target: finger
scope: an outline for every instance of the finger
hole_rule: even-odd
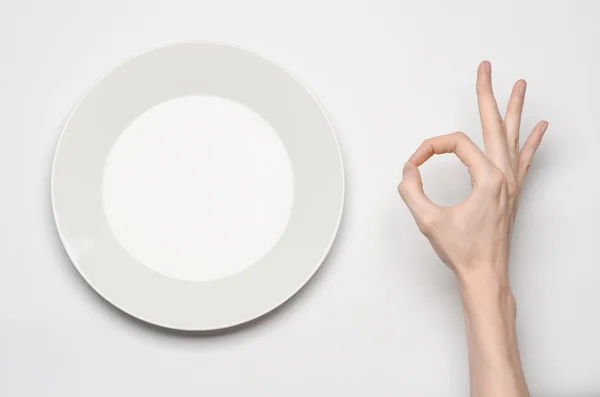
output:
[[[403,200],[411,212],[414,218],[419,222],[425,214],[430,213],[437,210],[438,208],[424,193],[420,172],[415,164],[409,161],[405,165],[403,171],[403,181],[398,185],[398,190]]]
[[[524,144],[518,156],[518,180],[519,186],[522,186],[530,166],[535,153],[537,150],[547,129],[548,125],[548,121],[540,121],[535,127]]]
[[[439,136],[425,140],[415,152],[409,160],[417,166],[421,165],[435,154],[454,153],[468,168],[474,183],[484,177],[484,173],[489,162],[485,155],[481,151],[463,132],[456,132],[451,134]]]
[[[521,117],[524,103],[526,88],[526,84],[525,80],[518,80],[514,85],[508,104],[504,122],[505,122],[507,147],[509,156],[513,169],[516,171],[519,148],[519,133],[521,121]]]
[[[480,64],[478,69],[476,87],[480,117],[482,126],[484,142],[488,157],[502,170],[506,170],[508,160],[508,156],[506,148],[506,139],[503,121],[499,112],[497,104],[493,93],[491,79],[491,65],[489,61],[485,61]]]

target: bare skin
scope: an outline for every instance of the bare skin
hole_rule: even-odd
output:
[[[533,157],[549,124],[545,121],[539,121],[521,148],[519,141],[519,133],[526,86],[525,80],[518,80],[513,87],[504,119],[500,113],[492,90],[490,62],[484,61],[479,66],[477,74],[477,95],[485,148],[485,154],[462,132],[439,136],[425,140],[406,163],[403,172],[403,179],[398,188],[401,196],[414,217],[421,232],[427,237],[438,256],[455,274],[462,298],[469,354],[470,391],[471,397],[520,397],[529,395],[519,356],[515,326],[516,318],[516,303],[510,288],[508,273],[508,261],[511,237],[521,189]],[[424,193],[418,168],[434,154],[454,153],[468,168],[471,178],[472,189],[468,199],[454,206],[442,208],[430,201]]]

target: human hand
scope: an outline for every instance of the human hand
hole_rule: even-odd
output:
[[[403,171],[403,179],[398,189],[419,227],[443,262],[454,271],[459,282],[463,303],[468,346],[471,396],[487,396],[520,397],[529,395],[519,356],[516,334],[516,303],[510,289],[508,275],[508,256],[512,231],[517,210],[519,194],[534,155],[549,124],[544,121],[538,123],[521,148],[519,146],[519,133],[526,83],[521,80],[515,82],[504,120],[500,115],[491,87],[491,66],[487,61],[480,64],[477,76],[477,94],[485,148],[485,154],[462,132],[427,139],[408,160]],[[454,152],[468,168],[471,178],[472,189],[468,198],[460,204],[448,207],[440,207],[430,201],[424,193],[418,167],[434,155]]]
[[[453,270],[460,280],[479,270],[488,270],[508,284],[507,264],[512,230],[517,210],[519,194],[533,157],[548,126],[545,120],[536,125],[523,146],[519,148],[519,131],[526,87],[526,81],[518,80],[513,87],[504,120],[500,115],[491,85],[491,64],[485,60],[479,66],[477,74],[477,95],[485,148],[485,154],[462,132],[426,139],[407,162],[403,171],[403,179],[398,188],[401,196],[413,215],[421,231],[429,240],[435,251],[444,263]],[[418,167],[435,154],[454,153],[468,168],[471,177],[472,191],[465,201],[451,207],[441,207],[430,201],[424,193],[421,178]]]

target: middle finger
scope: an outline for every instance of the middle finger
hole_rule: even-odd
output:
[[[494,96],[491,83],[491,65],[488,61],[484,61],[479,66],[477,76],[477,82],[476,86],[480,117],[482,125],[484,143],[487,155],[499,169],[507,171],[510,165],[507,148],[505,127]]]

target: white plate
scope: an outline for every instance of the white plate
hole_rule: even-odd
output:
[[[51,191],[54,216],[61,239],[70,258],[84,279],[104,298],[123,311],[144,321],[164,327],[182,330],[213,330],[237,325],[254,319],[276,308],[299,290],[317,270],[331,247],[340,222],[344,195],[344,179],[341,155],[331,124],[317,101],[297,79],[277,64],[255,53],[234,46],[215,43],[194,42],[165,46],[142,54],[122,64],[103,77],[79,102],[66,124],[57,147],[53,166]],[[281,237],[269,252],[254,264],[235,274],[209,281],[191,281],[165,276],[134,259],[116,238],[108,224],[103,205],[103,176],[108,154],[123,131],[144,112],[165,101],[184,96],[211,96],[224,98],[243,104],[264,118],[277,133],[287,151],[293,172],[293,204],[287,225]]]

